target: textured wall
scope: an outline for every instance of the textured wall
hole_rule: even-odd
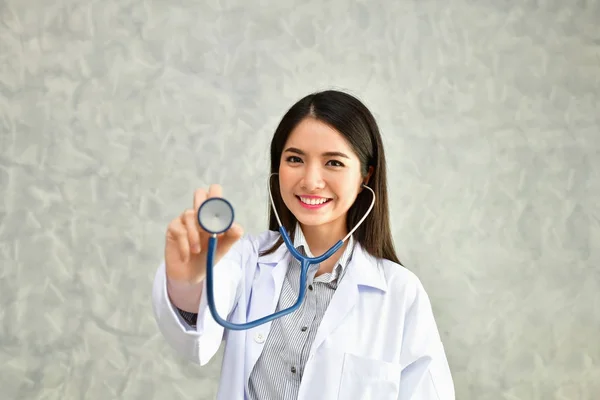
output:
[[[370,106],[380,122],[388,151],[394,236],[403,262],[421,277],[431,297],[450,360],[459,399],[493,400],[599,399],[600,386],[600,1],[386,1],[379,7],[367,1],[261,1],[123,0],[81,1],[3,0],[0,5],[0,386],[3,399],[213,399],[221,359],[202,369],[175,359],[156,328],[150,306],[151,281],[162,256],[164,234],[168,221],[191,205],[194,188],[220,182],[246,230],[255,233],[266,228],[267,145],[278,120],[294,101],[313,90],[335,87],[352,91]]]

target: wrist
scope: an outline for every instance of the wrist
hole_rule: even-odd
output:
[[[172,303],[181,310],[189,312],[197,313],[199,306],[202,293],[204,279],[200,279],[196,282],[185,280],[178,280],[167,277],[167,293]]]

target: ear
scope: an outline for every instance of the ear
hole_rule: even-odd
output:
[[[374,170],[373,166],[369,166],[369,168],[367,174],[363,179],[361,185],[360,191],[362,191],[363,187],[364,186],[368,185],[370,179],[374,171]]]
[[[363,184],[366,185],[368,185],[370,179],[373,173],[375,167],[371,166],[370,165],[366,176],[363,180]]]

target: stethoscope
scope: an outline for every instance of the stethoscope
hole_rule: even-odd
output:
[[[369,190],[373,196],[372,201],[366,213],[353,229],[342,239],[333,245],[330,249],[320,256],[316,257],[307,257],[298,252],[291,241],[287,231],[282,224],[274,204],[269,182],[268,189],[272,208],[279,226],[279,231],[288,250],[301,264],[300,287],[297,301],[292,306],[261,318],[241,324],[232,323],[220,317],[216,309],[214,296],[213,277],[213,264],[217,243],[217,235],[226,232],[234,222],[234,211],[230,202],[221,197],[210,198],[204,201],[199,208],[197,218],[201,227],[211,235],[208,242],[206,273],[206,290],[208,307],[213,317],[218,324],[230,330],[247,330],[294,312],[299,308],[305,296],[307,275],[310,265],[321,263],[332,256],[364,221],[371,211],[375,202],[375,193],[371,188],[363,184],[362,187]]]

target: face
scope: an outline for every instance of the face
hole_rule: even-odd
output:
[[[360,172],[360,161],[345,138],[340,133],[330,126],[313,118],[306,118],[292,131],[284,147],[280,163],[279,176],[282,199],[288,208],[303,226],[328,226],[334,230],[346,230],[346,214],[358,195],[363,179]]]

